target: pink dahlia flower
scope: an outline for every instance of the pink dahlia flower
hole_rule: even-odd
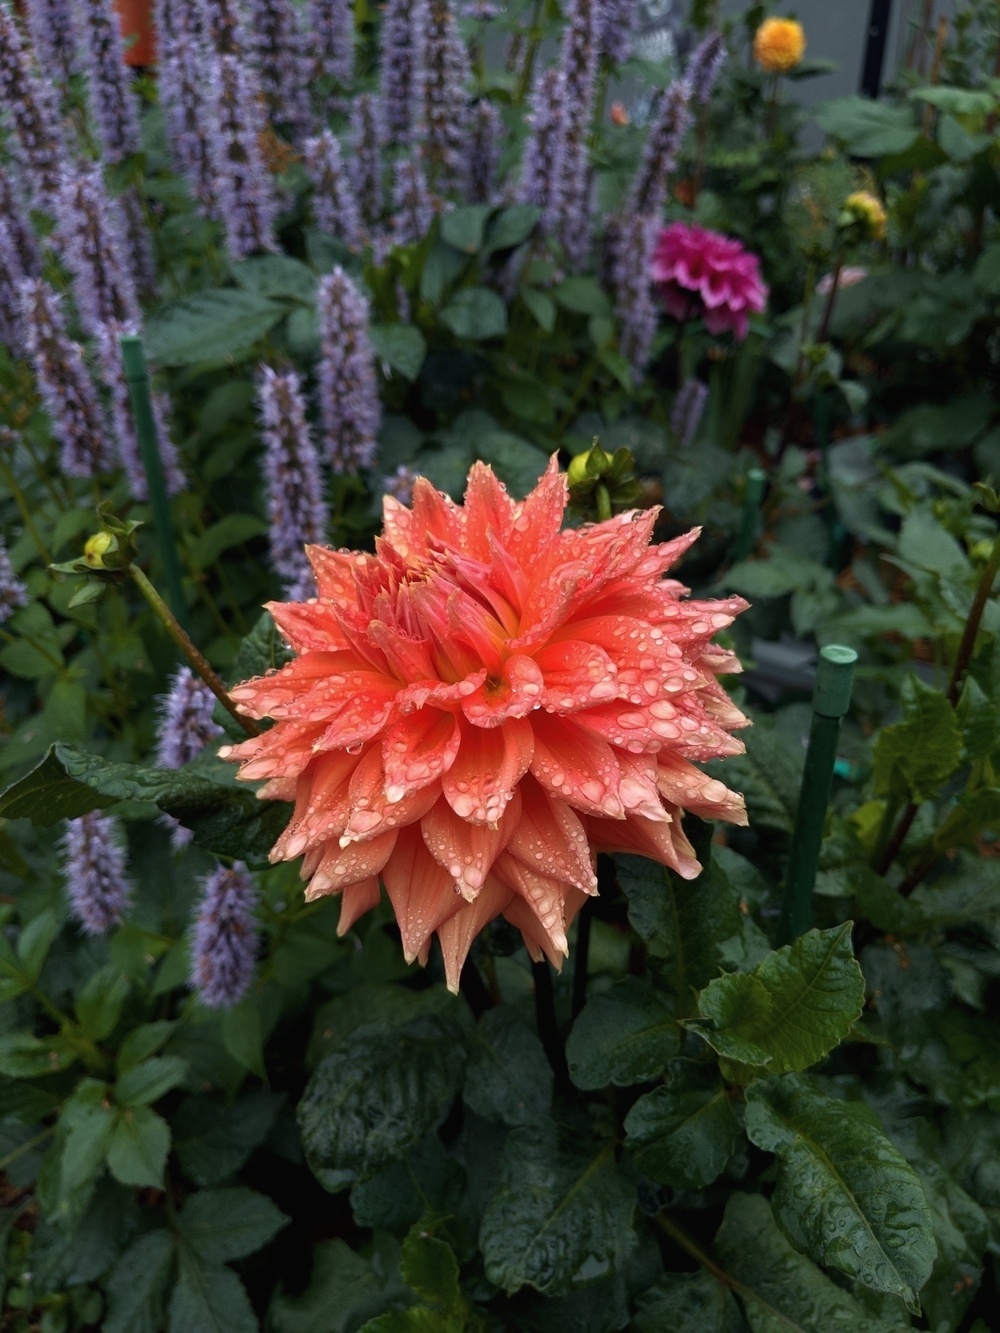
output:
[[[701,318],[711,333],[718,334],[731,330],[740,341],[747,336],[749,312],[760,313],[765,309],[769,289],[761,279],[758,257],[744,249],[739,241],[716,232],[678,222],[662,229],[652,258],[652,277],[659,286],[666,311],[676,319]]]
[[[701,870],[681,825],[685,808],[706,817],[745,823],[744,800],[693,762],[743,751],[732,731],[747,724],[715,677],[740,668],[732,654],[710,642],[747,604],[741,599],[684,601],[685,587],[662,576],[697,538],[697,530],[663,545],[649,546],[656,511],[629,513],[575,530],[561,531],[568,487],[554,460],[524,502],[513,501],[486,465],[474,466],[461,507],[418,477],[410,508],[384,497],[384,531],[374,554],[308,547],[319,596],[304,603],[271,603],[270,610],[297,657],[278,672],[236,686],[231,695],[249,717],[275,719],[273,729],[219,753],[242,763],[241,778],[267,780],[259,796],[296,802],[290,822],[270,854],[273,862],[301,857],[308,898],[341,893],[341,934],[378,902],[380,876],[394,909],[407,959],[425,961],[436,932],[452,991],[475,935],[501,913],[521,931],[530,954],[558,964],[567,952],[567,927],[588,896],[596,893],[595,852],[626,851],[656,859],[690,880]]]

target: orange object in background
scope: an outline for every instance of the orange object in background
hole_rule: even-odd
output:
[[[155,33],[151,0],[114,0],[115,8],[118,13],[122,37],[126,44],[125,62],[132,67],[145,67],[155,64],[156,58]]]

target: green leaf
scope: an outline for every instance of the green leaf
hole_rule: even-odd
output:
[[[143,1235],[122,1254],[110,1276],[107,1287],[108,1307],[102,1326],[104,1333],[160,1333],[162,1326],[162,1304],[174,1252],[172,1235],[166,1230],[156,1230]]]
[[[919,568],[960,580],[966,579],[970,571],[970,562],[956,539],[942,526],[928,509],[919,508],[910,512],[903,521],[897,545],[898,554],[904,561]]]
[[[169,1020],[158,1020],[135,1028],[124,1038],[118,1052],[117,1065],[120,1074],[152,1056],[165,1044],[177,1027],[177,1022]]]
[[[924,684],[914,675],[909,675],[902,689],[903,721],[883,728],[877,735],[873,748],[873,773],[875,794],[897,800],[908,798],[918,803],[936,796],[942,786],[957,768],[961,758],[962,738],[955,713],[944,693]]]
[[[73,1063],[75,1058],[71,1050],[58,1035],[40,1039],[27,1032],[14,1032],[0,1036],[0,1074],[5,1074],[13,1078],[31,1078],[61,1071]]]
[[[620,855],[615,857],[619,883],[627,899],[629,919],[654,957],[664,960],[666,974],[677,1001],[679,1015],[693,1012],[693,993],[704,986],[719,972],[723,944],[741,931],[739,894],[720,870],[714,868],[694,882],[680,880],[663,867],[644,858]]]
[[[859,1300],[833,1282],[805,1256],[796,1252],[778,1229],[766,1199],[760,1194],[733,1193],[727,1205],[724,1220],[715,1240],[715,1249],[726,1271],[745,1286],[740,1294],[752,1333],[831,1333],[842,1330],[852,1333],[901,1333],[899,1321],[886,1322],[872,1315]]]
[[[366,1181],[354,1185],[350,1194],[351,1208],[357,1225],[403,1232],[426,1214],[449,1215],[456,1206],[464,1177],[463,1169],[446,1151],[438,1134],[433,1131],[404,1158],[391,1164]]]
[[[477,1024],[469,1045],[469,1060],[463,1096],[468,1104],[478,1115],[514,1126],[527,1124],[550,1112],[552,1096],[552,1072],[539,1039],[512,1008],[501,1006],[487,1011]]]
[[[864,998],[864,980],[851,948],[852,921],[826,931],[814,929],[765,958],[752,973],[722,976],[713,981],[699,996],[699,1014],[710,1026],[692,1020],[691,1025],[720,1055],[742,1064],[767,1065],[770,1073],[799,1071],[820,1060],[845,1037],[860,1015]]]
[[[266,297],[284,297],[311,304],[315,300],[316,276],[307,265],[286,255],[275,254],[255,256],[231,266],[233,277],[242,289]]]
[[[995,108],[996,102],[994,94],[988,91],[936,85],[914,88],[907,93],[911,99],[925,102],[939,109],[955,115],[986,116]]]
[[[215,565],[222,552],[230,549],[266,532],[268,527],[258,516],[244,513],[229,513],[202,533],[192,539],[189,547],[192,564],[199,572],[208,569]]]
[[[238,289],[218,289],[199,292],[174,301],[146,321],[145,349],[151,361],[161,366],[187,366],[203,362],[231,364],[248,358],[259,340],[274,327],[288,311],[288,307],[255,292]]]
[[[117,1124],[115,1112],[101,1105],[79,1107],[68,1131],[62,1153],[60,1188],[63,1199],[69,1200],[76,1192],[92,1183],[108,1153]]]
[[[264,1062],[264,1042],[263,1017],[259,1000],[252,993],[238,1005],[222,1014],[222,1029],[223,1041],[228,1052],[239,1064],[262,1078],[266,1077]]]
[[[243,1284],[234,1272],[225,1268],[203,1264],[183,1247],[179,1254],[179,1276],[169,1304],[169,1333],[244,1333],[259,1333],[260,1327]]]
[[[473,255],[482,247],[486,223],[494,211],[493,205],[463,205],[450,211],[442,213],[439,221],[440,235],[446,243],[468,255]]]
[[[271,1305],[269,1318],[273,1333],[354,1333],[368,1320],[384,1309],[383,1284],[368,1262],[340,1239],[317,1244],[313,1251],[313,1268],[310,1284],[301,1295],[290,1297],[279,1291]]]
[[[251,677],[264,674],[274,668],[284,665],[290,658],[290,653],[279,633],[270,612],[265,611],[256,622],[250,632],[241,642],[232,670],[232,682],[241,682]]]
[[[771,829],[790,833],[794,824],[805,754],[804,748],[789,744],[788,737],[762,719],[758,719],[753,727],[742,735],[746,745],[746,753],[710,766],[710,772],[732,789],[743,792],[746,800],[749,822],[752,827]]]
[[[629,1326],[636,1333],[729,1333],[744,1333],[745,1326],[732,1293],[705,1270],[694,1273],[668,1273],[637,1299],[635,1316]]]
[[[659,1078],[679,1046],[679,1032],[672,1010],[665,998],[646,982],[634,977],[625,977],[603,992],[588,1000],[573,1026],[565,1048],[571,1077],[576,1086],[584,1090],[595,1090],[612,1084],[625,1087]]]
[[[965,680],[956,710],[966,754],[970,760],[988,758],[1000,749],[1000,711],[979,685],[973,676],[968,675]]]
[[[256,1089],[228,1105],[219,1100],[203,1096],[190,1097],[177,1111],[172,1122],[176,1155],[186,1175],[197,1184],[202,1186],[218,1184],[241,1168],[253,1152],[269,1135],[284,1098],[265,1089]]]
[[[858,95],[816,104],[812,109],[812,114],[822,129],[828,134],[842,141],[850,155],[861,157],[880,157],[903,152],[911,146],[919,136],[920,127],[911,108],[894,106]]]
[[[474,287],[460,290],[440,313],[441,322],[458,337],[473,340],[482,340],[503,336],[507,330],[507,309],[498,293],[486,288]]]
[[[369,336],[375,355],[410,381],[416,380],[425,360],[427,349],[426,341],[418,329],[407,324],[372,325],[369,329]]]
[[[244,1258],[262,1248],[288,1223],[288,1219],[268,1196],[244,1188],[200,1190],[191,1196],[181,1212],[179,1225],[184,1238],[201,1259],[207,1263],[222,1262]]]
[[[179,1057],[167,1055],[151,1058],[133,1066],[121,1074],[115,1086],[115,1101],[124,1106],[148,1105],[156,1101],[168,1091],[182,1082],[188,1073],[188,1063]]]
[[[519,294],[538,324],[545,333],[550,333],[554,330],[557,310],[554,302],[547,294],[532,288],[527,287],[520,289]]]
[[[335,1191],[358,1179],[364,1179],[403,1154],[441,1120],[461,1087],[465,1056],[455,1020],[426,1015],[392,1030],[379,1025],[363,1025],[331,1051],[317,1068],[298,1107],[298,1121],[310,1166],[325,1187]]]
[[[565,279],[552,289],[552,294],[558,303],[566,309],[576,313],[607,318],[613,318],[613,312],[610,300],[605,291],[593,277],[574,276]]]
[[[933,840],[935,848],[943,853],[971,843],[983,832],[1000,829],[1000,787],[982,787],[971,793],[963,793],[941,827],[936,832]]]
[[[160,1189],[163,1185],[163,1172],[170,1143],[170,1131],[166,1121],[146,1106],[129,1107],[120,1113],[108,1153],[108,1165],[114,1177],[123,1184]]]
[[[76,1013],[84,1033],[90,1040],[100,1041],[109,1036],[119,1021],[123,1007],[131,988],[130,980],[115,964],[109,964],[92,974],[79,994],[76,1005]]]
[[[780,1165],[772,1204],[777,1220],[794,1244],[824,1265],[838,1269],[873,1290],[900,1296],[913,1313],[919,1313],[918,1291],[930,1275],[936,1252],[930,1214],[918,1177],[865,1106],[826,1096],[795,1078],[754,1084],[747,1091],[746,1129],[751,1140],[766,1151],[777,1153]]]
[[[33,918],[22,930],[17,943],[17,957],[21,964],[21,973],[32,983],[37,982],[52,944],[60,930],[60,924],[55,914],[51,911],[46,911]]]
[[[464,1305],[459,1283],[459,1267],[451,1247],[444,1241],[429,1234],[419,1224],[410,1231],[403,1244],[401,1252],[401,1274],[404,1281],[424,1303],[440,1308],[444,1313],[453,1313]]]
[[[498,211],[489,223],[483,250],[484,255],[489,255],[502,250],[512,249],[529,239],[541,216],[541,209],[531,205],[514,205]]]
[[[680,1060],[672,1062],[668,1083],[641,1097],[630,1110],[625,1121],[626,1145],[633,1153],[638,1168],[653,1180],[680,1188],[700,1188],[715,1182],[733,1153],[739,1126],[728,1091],[714,1065],[701,1066]]]
[[[571,1284],[615,1272],[636,1240],[631,1221],[635,1203],[634,1187],[615,1166],[611,1144],[593,1148],[561,1149],[548,1126],[512,1129],[505,1144],[500,1187],[487,1204],[478,1238],[488,1278],[510,1294],[527,1284],[549,1295],[568,1289]]]

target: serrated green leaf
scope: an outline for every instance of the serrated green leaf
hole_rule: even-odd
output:
[[[243,1284],[234,1272],[226,1268],[202,1263],[183,1246],[179,1253],[178,1280],[171,1296],[169,1307],[169,1333],[241,1333],[259,1333],[259,1324]]]
[[[118,1052],[117,1065],[120,1074],[152,1056],[167,1042],[177,1027],[177,1022],[170,1020],[159,1020],[134,1028],[123,1040]]]
[[[83,1107],[69,1128],[62,1153],[60,1191],[63,1198],[67,1199],[94,1179],[107,1155],[117,1123],[114,1111],[101,1105]]]
[[[520,245],[530,237],[541,216],[541,209],[531,205],[513,205],[497,212],[490,222],[487,230],[483,253],[488,255]]]
[[[481,1225],[479,1240],[488,1279],[510,1293],[527,1284],[549,1295],[565,1290],[573,1283],[615,1272],[636,1240],[631,1221],[635,1203],[634,1187],[616,1167],[610,1145],[562,1150],[548,1126],[515,1128],[505,1143],[500,1186],[487,1205]]]
[[[634,1333],[727,1333],[744,1333],[745,1326],[733,1296],[726,1286],[717,1281],[704,1270],[694,1273],[668,1273],[639,1297],[636,1303],[636,1312],[630,1326]]]
[[[507,310],[502,298],[489,288],[472,287],[459,290],[440,314],[441,321],[456,337],[474,340],[483,340],[503,336],[507,330]]]
[[[946,852],[971,843],[983,832],[1000,829],[1000,787],[982,787],[971,793],[963,793],[933,838],[935,848],[941,852]]]
[[[267,297],[287,297],[303,302],[312,302],[315,298],[316,276],[310,268],[299,260],[280,254],[254,256],[231,266],[232,275],[242,289]]]
[[[153,1057],[131,1067],[121,1074],[115,1086],[115,1099],[123,1106],[151,1105],[168,1091],[182,1082],[188,1073],[188,1063],[179,1057],[167,1055]]]
[[[750,973],[718,977],[700,994],[698,1014],[712,1026],[693,1021],[692,1026],[720,1055],[742,1064],[767,1065],[770,1073],[801,1071],[823,1057],[845,1037],[861,1013],[864,997],[864,978],[851,950],[851,921],[827,931],[812,929],[793,943],[772,953]]]
[[[108,1282],[108,1309],[102,1326],[105,1333],[158,1333],[162,1327],[162,1304],[174,1253],[173,1238],[167,1230],[157,1230],[146,1234],[128,1248],[117,1262]]]
[[[268,1196],[244,1188],[200,1190],[190,1197],[180,1214],[179,1225],[184,1239],[204,1262],[214,1263],[244,1258],[262,1248],[288,1223],[288,1219]]]
[[[625,1120],[626,1146],[632,1151],[639,1169],[653,1180],[680,1188],[701,1188],[715,1181],[732,1155],[739,1127],[732,1102],[715,1066],[697,1066],[688,1061],[674,1061],[671,1066],[668,1083],[643,1096],[634,1104]]]
[[[60,929],[59,921],[53,912],[47,911],[32,919],[23,929],[17,943],[17,957],[20,962],[23,975],[31,982],[37,982],[50,948]]]
[[[485,1119],[498,1120],[512,1126],[527,1124],[550,1112],[552,1096],[552,1072],[539,1039],[512,1008],[501,1006],[486,1012],[478,1023],[469,1043],[469,1059],[463,1096],[470,1107]]]
[[[753,728],[743,734],[747,752],[710,766],[710,771],[733,789],[744,793],[751,827],[773,829],[790,834],[794,824],[805,754],[804,748],[789,745],[787,740],[763,719],[758,719]]]
[[[673,1012],[665,997],[646,982],[634,977],[625,977],[603,992],[588,1000],[574,1024],[565,1048],[572,1081],[583,1090],[595,1090],[609,1085],[626,1086],[659,1078],[679,1046],[679,1031]]]
[[[275,1333],[352,1333],[385,1308],[382,1283],[368,1262],[341,1240],[319,1243],[313,1250],[313,1266],[311,1280],[305,1291],[293,1298],[279,1291],[271,1305],[269,1319]]]
[[[219,1184],[243,1166],[255,1148],[268,1137],[284,1098],[265,1089],[256,1089],[242,1096],[230,1106],[217,1099],[201,1096],[192,1097],[183,1103],[172,1119],[175,1152],[186,1175],[197,1184],[203,1186]]]
[[[462,1084],[466,1056],[455,1021],[427,1015],[393,1030],[376,1025],[362,1026],[326,1055],[314,1073],[297,1111],[303,1142],[311,1168],[327,1189],[335,1190],[370,1176],[414,1146],[443,1117]]]
[[[191,540],[189,548],[191,561],[196,570],[200,571],[213,567],[222,553],[267,531],[267,524],[256,515],[241,513],[229,513]]]
[[[456,1206],[464,1177],[463,1169],[445,1150],[438,1135],[432,1132],[401,1160],[392,1163],[374,1176],[354,1186],[350,1194],[351,1209],[358,1225],[397,1232],[406,1230],[428,1212],[448,1216]]]
[[[163,1184],[163,1172],[171,1139],[169,1127],[163,1118],[145,1106],[128,1107],[119,1114],[108,1152],[108,1166],[115,1178],[123,1184],[160,1189]]]
[[[123,1007],[131,988],[130,979],[114,964],[109,964],[94,973],[85,984],[78,997],[76,1007],[77,1016],[85,1034],[90,1040],[101,1041],[110,1035],[120,1019]]]
[[[238,289],[218,289],[202,291],[175,301],[147,320],[145,338],[146,352],[152,362],[164,367],[193,365],[202,362],[233,363],[244,359],[252,353],[255,344],[288,313],[288,306],[255,292]]]
[[[968,576],[970,566],[968,558],[956,539],[942,526],[928,509],[920,508],[911,511],[905,518],[900,531],[897,548],[899,556],[909,564],[944,576],[961,580]]]
[[[967,757],[971,760],[991,757],[1000,747],[1000,711],[972,676],[967,675],[956,710],[958,720],[962,730],[963,742]]]
[[[961,759],[962,738],[954,710],[943,693],[923,684],[915,675],[910,675],[902,691],[904,721],[884,727],[878,734],[873,747],[873,774],[875,794],[897,800],[908,798],[918,803],[933,798],[956,769]]]
[[[427,353],[427,344],[419,330],[409,324],[385,324],[370,326],[369,337],[376,357],[411,381],[415,380],[419,374]]]
[[[424,1303],[437,1307],[445,1314],[451,1313],[464,1304],[459,1285],[459,1267],[451,1247],[444,1241],[428,1233],[419,1224],[409,1232],[402,1246],[400,1267],[403,1280]]]
[[[841,140],[849,153],[854,156],[875,158],[903,152],[911,146],[919,136],[920,128],[912,109],[874,101],[868,97],[853,96],[819,103],[811,111],[820,127],[828,134]]]
[[[930,1214],[918,1177],[864,1105],[827,1097],[797,1077],[754,1084],[747,1091],[746,1131],[751,1140],[766,1151],[777,1153],[780,1165],[772,1204],[776,1219],[794,1243],[821,1264],[838,1269],[873,1290],[900,1296],[912,1312],[919,1313],[918,1291],[930,1275],[936,1253]]]
[[[259,1002],[255,996],[250,995],[234,1008],[224,1011],[222,1018],[222,1035],[226,1049],[233,1058],[244,1067],[262,1078],[266,1076],[264,1064],[264,1041],[263,1016]]]
[[[14,1032],[0,1036],[0,1073],[15,1078],[30,1078],[58,1072],[70,1066],[76,1058],[71,1049],[61,1037],[55,1035],[41,1040],[28,1032]]]

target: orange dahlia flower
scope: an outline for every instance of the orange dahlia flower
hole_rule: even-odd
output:
[[[795,20],[783,18],[767,18],[757,28],[753,42],[753,56],[764,71],[775,73],[785,73],[796,67],[802,60],[807,45],[802,25]]]
[[[567,952],[567,927],[588,896],[596,893],[595,852],[626,851],[653,858],[691,879],[701,870],[682,828],[682,812],[745,823],[744,800],[691,762],[743,751],[731,732],[747,723],[715,678],[740,664],[710,639],[747,605],[742,599],[683,601],[686,588],[662,575],[697,538],[697,530],[663,545],[649,546],[656,511],[633,512],[574,530],[561,530],[568,489],[553,460],[537,487],[518,504],[486,465],[474,466],[461,507],[418,478],[410,509],[387,495],[376,554],[308,547],[319,596],[304,603],[272,603],[269,610],[297,656],[279,671],[238,685],[231,694],[246,715],[276,720],[273,729],[219,753],[242,762],[242,779],[268,779],[259,796],[296,802],[291,821],[271,852],[273,862],[301,857],[308,898],[341,893],[341,934],[378,902],[380,876],[396,914],[406,959],[426,961],[433,934],[441,941],[449,989],[454,990],[475,934],[501,913],[521,931],[531,956],[558,964]]]

